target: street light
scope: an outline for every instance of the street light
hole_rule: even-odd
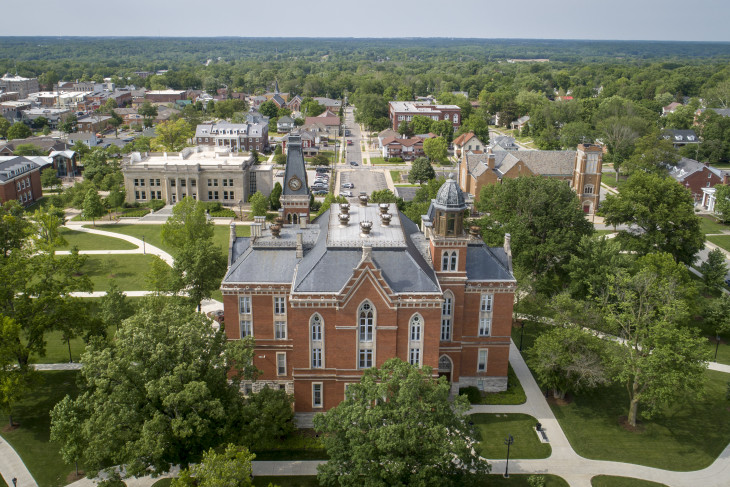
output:
[[[714,362],[717,362],[718,348],[719,350],[720,337],[717,333],[716,336],[716,349],[714,358]]]
[[[241,199],[239,199],[237,203],[237,204],[239,207],[239,212],[240,220],[243,221],[243,209],[242,211],[243,200]]]
[[[525,324],[524,319],[521,323],[521,329],[520,340],[519,351],[522,352],[523,336],[524,332],[524,328]]]
[[[145,237],[146,236],[142,235],[143,245],[143,254],[146,254],[146,248]]]
[[[504,476],[505,478],[509,478],[508,467],[509,463],[509,459],[510,447],[514,442],[514,437],[510,434],[504,441],[505,445],[507,445],[507,456],[506,467]]]

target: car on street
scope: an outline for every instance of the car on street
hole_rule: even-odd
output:
[[[318,190],[314,190],[312,194],[317,195],[327,195],[329,192],[327,190],[321,189],[316,189]]]
[[[359,164],[355,161],[350,161],[350,165],[353,166],[358,166]]]
[[[341,191],[339,195],[345,197],[352,197],[353,195],[354,194],[350,191]]]
[[[349,146],[353,144],[353,141],[351,140],[347,140],[347,145]]]
[[[354,183],[350,182],[346,183],[345,182],[342,186],[342,188],[349,189],[353,189],[355,187]]]

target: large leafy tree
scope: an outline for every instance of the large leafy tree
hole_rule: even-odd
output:
[[[716,190],[715,195],[716,200],[714,210],[720,220],[726,223],[730,222],[730,185],[721,184],[723,185],[715,185]]]
[[[203,454],[201,462],[181,471],[178,477],[172,480],[171,487],[247,487],[252,486],[252,472],[251,461],[257,456],[244,447],[229,444],[222,453],[218,453],[212,448]]]
[[[177,250],[182,248],[186,243],[198,240],[207,240],[213,238],[213,222],[208,220],[206,214],[204,205],[198,201],[189,196],[184,198],[173,207],[172,215],[162,227],[162,236],[163,242]]]
[[[180,151],[186,146],[188,140],[193,134],[184,119],[179,119],[175,121],[169,121],[161,123],[156,127],[156,132],[157,136],[152,140],[153,147],[168,151]]]
[[[38,381],[38,376],[32,367],[27,364],[18,365],[17,358],[19,354],[25,353],[21,337],[22,330],[20,324],[6,316],[0,316],[0,408],[9,418],[9,426],[13,428],[13,413],[15,404],[28,394]]]
[[[139,312],[125,321],[112,342],[92,340],[83,356],[84,367],[81,371],[82,393],[75,399],[66,399],[52,411],[51,434],[59,440],[62,449],[76,450],[73,454],[85,468],[87,475],[92,476],[103,469],[125,464],[127,476],[147,474],[149,467],[162,474],[175,465],[187,466],[200,460],[203,452],[224,442],[234,440],[240,435],[243,400],[240,391],[240,380],[245,377],[252,378],[256,373],[250,364],[253,357],[253,345],[251,340],[228,341],[223,330],[213,330],[211,320],[174,300],[163,303],[150,299]]]
[[[251,211],[252,215],[257,216],[265,216],[268,210],[269,204],[269,200],[260,192],[258,191],[251,196],[249,201],[251,206]]]
[[[708,288],[713,289],[720,288],[723,286],[725,277],[727,275],[728,269],[725,259],[725,255],[721,249],[717,248],[709,252],[707,260],[701,263],[700,267],[700,271],[703,275],[704,282]]]
[[[206,240],[195,240],[186,242],[182,248],[175,253],[173,269],[176,278],[174,287],[180,291],[184,290],[200,311],[202,299],[210,299],[212,292],[218,289],[227,265],[226,259],[221,250],[210,238]]]
[[[92,218],[93,224],[95,227],[95,219],[103,216],[105,210],[101,198],[95,188],[90,188],[86,194],[83,205],[83,213],[86,218]]]
[[[444,138],[440,137],[425,139],[423,143],[424,152],[429,159],[433,161],[442,162],[447,161],[448,151],[448,143]]]
[[[349,386],[344,401],[324,414],[314,416],[315,428],[324,434],[322,440],[330,457],[328,462],[318,467],[318,481],[325,486],[398,485],[445,486],[476,485],[489,470],[489,465],[474,450],[475,434],[465,414],[470,407],[463,395],[451,402],[448,382],[433,378],[431,367],[417,368],[394,357],[380,367],[366,370],[360,382]]]
[[[593,227],[586,219],[576,195],[565,182],[550,178],[531,176],[505,180],[502,184],[485,186],[481,192],[476,206],[478,210],[488,214],[479,221],[485,240],[492,245],[501,245],[507,232],[511,235],[511,247],[515,269],[537,280],[539,290],[551,289],[566,278],[565,266],[575,252],[582,237],[593,234]]]
[[[422,184],[435,178],[436,174],[429,160],[424,157],[418,157],[413,162],[409,172],[408,179],[411,184],[416,184],[414,183]]]
[[[19,139],[30,137],[32,135],[32,131],[28,126],[21,122],[15,122],[7,131],[7,136],[8,140]]]
[[[609,290],[606,301],[598,303],[598,310],[602,315],[609,330],[624,341],[614,349],[613,365],[616,379],[625,386],[629,396],[628,421],[634,427],[639,417],[639,406],[642,405],[643,416],[650,417],[652,413],[680,395],[684,400],[702,390],[709,352],[703,347],[704,340],[691,328],[684,326],[689,318],[689,301],[686,288],[691,287],[685,266],[675,263],[670,255],[665,253],[646,256],[639,259],[635,273],[620,272],[609,277]]]
[[[627,269],[631,267],[633,260],[633,255],[622,252],[620,244],[616,239],[611,239],[604,236],[586,236],[582,237],[570,258],[566,266],[570,278],[568,288],[572,296],[577,299],[582,299],[589,296],[603,295],[607,282],[607,276],[613,274],[619,269]]]
[[[600,214],[605,217],[605,222],[610,225],[630,225],[629,229],[619,231],[618,238],[630,249],[642,254],[659,251],[671,253],[678,262],[689,264],[693,262],[698,251],[704,247],[704,235],[700,228],[700,219],[694,212],[694,202],[690,191],[672,179],[649,173],[638,172],[630,177],[618,196],[608,195],[599,210]]]

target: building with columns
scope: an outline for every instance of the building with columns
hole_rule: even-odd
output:
[[[218,123],[201,124],[197,126],[194,141],[197,145],[205,145],[228,148],[233,151],[251,151],[256,150],[260,152],[265,152],[269,150],[268,127],[268,122],[252,123],[242,123],[216,122]]]
[[[226,332],[230,341],[252,336],[255,342],[254,365],[262,372],[257,381],[244,383],[245,392],[257,391],[266,386],[284,389],[295,396],[294,408],[300,420],[307,421],[313,413],[330,409],[343,400],[347,385],[359,381],[364,369],[381,365],[394,356],[415,365],[432,367],[434,376],[445,376],[455,392],[462,386],[475,386],[486,391],[506,390],[515,280],[512,270],[509,238],[503,247],[487,247],[474,229],[465,229],[464,218],[466,206],[463,193],[454,179],[448,178],[431,204],[420,228],[392,204],[372,204],[364,194],[357,204],[335,204],[315,219],[301,203],[309,198],[301,149],[290,137],[281,215],[273,225],[259,217],[251,227],[251,237],[236,237],[235,222],[231,228],[228,270],[222,283]]]
[[[273,166],[266,164],[255,165],[251,153],[232,153],[223,148],[199,147],[185,148],[181,153],[133,153],[122,162],[121,169],[123,174],[127,202],[145,202],[153,199],[162,200],[169,204],[174,204],[188,195],[198,200],[219,202],[228,206],[238,206],[239,201],[246,202],[252,194],[259,191],[268,197],[273,187]]]

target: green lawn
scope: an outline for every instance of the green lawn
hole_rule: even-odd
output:
[[[101,230],[129,235],[141,239],[144,237],[144,241],[169,253],[173,250],[168,246],[163,244],[161,235],[162,225],[142,224],[116,224],[100,226]],[[214,230],[213,240],[227,255],[230,231],[228,225],[215,225]],[[237,236],[250,236],[250,226],[246,225],[237,225]]]
[[[706,215],[702,215],[700,218],[701,225],[701,229],[704,234],[712,234],[723,233],[723,231],[730,231],[730,226],[722,224],[713,217]]]
[[[173,480],[169,478],[165,478],[157,481],[153,484],[152,483],[152,487],[169,487],[172,481]]]
[[[599,236],[603,235],[607,235],[615,233],[617,233],[613,230],[596,230],[595,233],[595,235]]]
[[[591,483],[592,487],[667,487],[667,485],[644,480],[632,478],[613,476],[600,475],[592,478]]]
[[[19,403],[15,409],[14,421],[20,425],[17,429],[2,432],[2,436],[11,444],[21,457],[40,487],[59,487],[67,484],[66,479],[67,475],[73,471],[73,465],[65,464],[58,453],[57,446],[49,443],[50,418],[49,413],[53,406],[67,394],[74,396],[78,393],[76,379],[78,372],[72,371],[41,372],[44,383],[33,391],[31,395]],[[0,412],[0,424],[6,425],[8,421],[8,416]]]
[[[257,460],[325,460],[329,458],[323,446],[312,429],[297,429],[293,434],[280,442],[276,448],[267,450],[254,450]]]
[[[403,171],[394,170],[390,170],[391,177],[393,181],[394,184],[397,184],[401,182],[400,176],[402,172]]]
[[[552,450],[549,444],[540,442],[534,429],[537,420],[531,416],[523,414],[485,414],[480,413],[470,415],[481,435],[481,440],[476,448],[482,457],[490,459],[501,459],[506,458],[506,448],[504,441],[510,434],[514,437],[514,442],[510,449],[510,458],[530,459],[543,458],[550,456]]]
[[[519,380],[511,366],[509,364],[508,373],[508,387],[506,391],[495,393],[486,393],[477,404],[500,405],[513,405],[524,404],[526,401],[526,396]]]
[[[716,236],[707,236],[707,240],[716,245],[717,245],[727,251],[730,251],[730,235],[720,235]]]
[[[725,395],[729,376],[720,372],[706,371],[707,382],[704,397],[698,400],[688,400],[678,397],[675,404],[648,420],[643,420],[639,432],[628,432],[619,423],[619,418],[627,415],[629,400],[624,387],[619,384],[600,389],[592,394],[586,394],[574,397],[572,402],[565,406],[552,406],[553,411],[576,453],[587,458],[632,463],[670,470],[685,471],[704,468],[714,461],[730,440],[730,411]],[[523,350],[529,349],[537,336],[550,325],[528,323],[525,328]],[[513,339],[519,347],[519,330],[517,326],[513,331]]]
[[[66,246],[60,247],[56,250],[69,250],[75,246],[80,250],[130,250],[138,247],[124,240],[110,237],[71,230],[67,228],[61,228],[60,232],[67,242]]]
[[[375,156],[377,157],[370,157],[370,160],[373,165],[379,165],[402,164],[400,163],[393,163],[385,161],[383,157],[379,157]]]
[[[121,290],[128,291],[148,290],[149,286],[145,281],[145,277],[150,268],[155,256],[150,255],[134,254],[112,255],[89,255],[83,269],[84,273],[91,279],[94,291],[106,291],[109,287],[110,279],[114,279]]]
[[[62,333],[58,331],[54,331],[46,334],[46,352],[43,357],[33,354],[30,359],[30,363],[67,363],[69,360],[69,346],[62,338]],[[81,354],[85,351],[86,345],[82,337],[78,337],[70,340],[71,354],[74,362],[79,362]],[[107,331],[108,336],[113,336],[115,331],[115,327],[110,327]]]
[[[267,487],[269,483],[281,487],[320,487],[316,476],[262,476],[254,478],[253,485],[257,487]],[[485,480],[484,485],[503,487],[501,486],[516,487],[531,487],[527,480],[530,475],[512,475],[508,478],[504,478],[500,472],[499,474],[489,475]],[[562,478],[552,475],[544,475],[546,482],[545,487],[568,487],[568,484]],[[160,484],[165,486],[170,484]]]

